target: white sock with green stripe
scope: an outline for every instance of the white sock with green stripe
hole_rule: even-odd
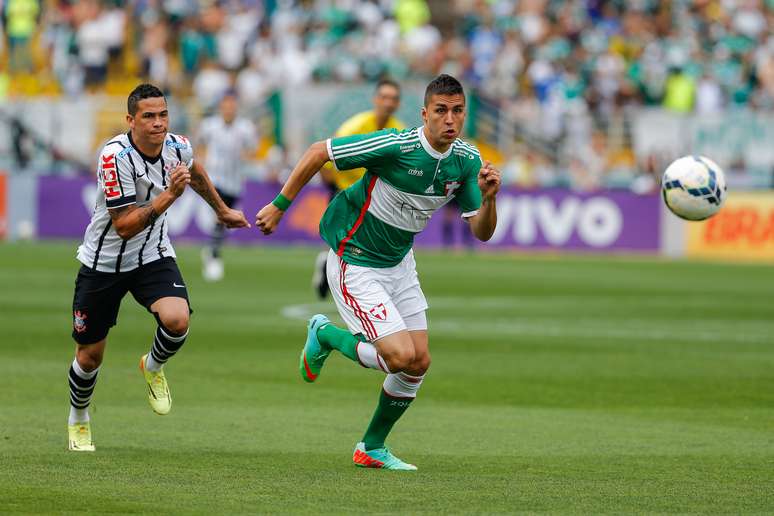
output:
[[[391,374],[384,359],[379,354],[374,346],[368,342],[358,342],[356,346],[356,351],[359,363],[365,367],[382,371],[387,374]]]

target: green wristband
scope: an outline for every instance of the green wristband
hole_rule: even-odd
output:
[[[291,204],[293,202],[287,198],[281,193],[279,193],[272,202],[272,204],[282,211],[287,211]]]

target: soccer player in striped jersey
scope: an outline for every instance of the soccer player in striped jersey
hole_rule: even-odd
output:
[[[465,116],[465,95],[461,84],[451,76],[441,74],[427,86],[422,111],[423,126],[403,131],[385,130],[363,135],[331,139],[313,144],[302,157],[275,200],[261,209],[256,217],[256,225],[265,234],[271,234],[300,190],[326,162],[330,161],[339,169],[366,167],[365,175],[331,202],[320,223],[321,236],[330,246],[327,271],[332,296],[348,329],[338,328],[320,313],[309,320],[306,342],[300,356],[299,367],[304,380],[312,382],[317,379],[328,356],[334,349],[364,367],[380,371],[386,375],[376,410],[362,439],[355,447],[353,459],[356,466],[415,471],[416,467],[397,458],[385,445],[386,436],[414,399],[430,365],[426,311],[428,306],[418,280],[412,248],[414,237],[425,228],[432,214],[453,198],[457,200],[461,213],[478,239],[485,241],[492,237],[496,226],[495,200],[500,184],[500,173],[487,162],[483,163],[477,148],[459,139]]]
[[[167,210],[189,185],[215,210],[219,221],[228,227],[250,227],[243,213],[227,207],[217,193],[202,165],[193,161],[193,149],[187,138],[168,132],[168,111],[164,94],[154,86],[143,83],[133,90],[127,100],[129,131],[110,140],[101,151],[97,166],[97,202],[76,258],[82,263],[76,279],[73,303],[73,337],[76,342],[75,358],[69,370],[70,412],[68,419],[69,449],[75,451],[94,451],[88,408],[102,361],[109,329],[116,324],[120,303],[128,292],[155,317],[157,325],[149,352],[140,359],[140,366],[151,407],[158,414],[167,414],[171,408],[171,398],[163,366],[181,348],[188,334],[190,308],[187,290],[175,260],[175,253],[169,238]]]
[[[400,84],[390,79],[382,79],[377,82],[372,101],[374,109],[356,114],[345,121],[336,131],[335,137],[353,136],[391,128],[401,130],[406,126],[393,115],[400,106]],[[327,163],[320,171],[321,177],[332,193],[332,197],[348,188],[361,179],[365,172],[365,168],[361,167],[350,170],[335,170],[331,163]],[[326,298],[329,291],[326,269],[327,265],[327,250],[319,254],[315,263],[315,269],[312,281],[313,287],[321,299]]]
[[[250,120],[237,116],[238,100],[234,91],[229,91],[222,97],[219,108],[220,112],[203,120],[200,127],[196,143],[207,170],[218,193],[228,207],[232,208],[236,206],[242,194],[244,178],[244,163],[255,151],[258,138],[256,128]],[[226,235],[225,226],[218,222],[212,232],[210,245],[202,250],[203,276],[206,281],[220,281],[224,274],[224,266],[221,257],[221,249]]]

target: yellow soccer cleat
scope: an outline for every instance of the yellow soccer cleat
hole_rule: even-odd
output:
[[[96,450],[91,436],[90,423],[88,422],[82,422],[68,426],[69,445],[68,446],[70,451],[77,451],[92,452]]]
[[[163,372],[163,368],[156,372],[147,371],[145,367],[146,355],[141,356],[140,369],[143,373],[148,389],[148,399],[153,411],[160,415],[165,415],[169,413],[171,409],[172,400],[167,381]]]

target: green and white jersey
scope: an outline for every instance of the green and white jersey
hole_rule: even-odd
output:
[[[412,247],[414,236],[425,228],[433,213],[455,197],[463,217],[477,215],[481,202],[481,196],[477,181],[478,172],[482,165],[479,150],[457,138],[443,155],[431,147],[420,127],[402,131],[388,129],[367,134],[328,139],[327,144],[329,158],[338,170],[366,167],[366,172],[360,180],[334,197],[323,216],[320,225],[321,236],[344,261],[350,264],[371,267],[391,267],[397,265]]]

